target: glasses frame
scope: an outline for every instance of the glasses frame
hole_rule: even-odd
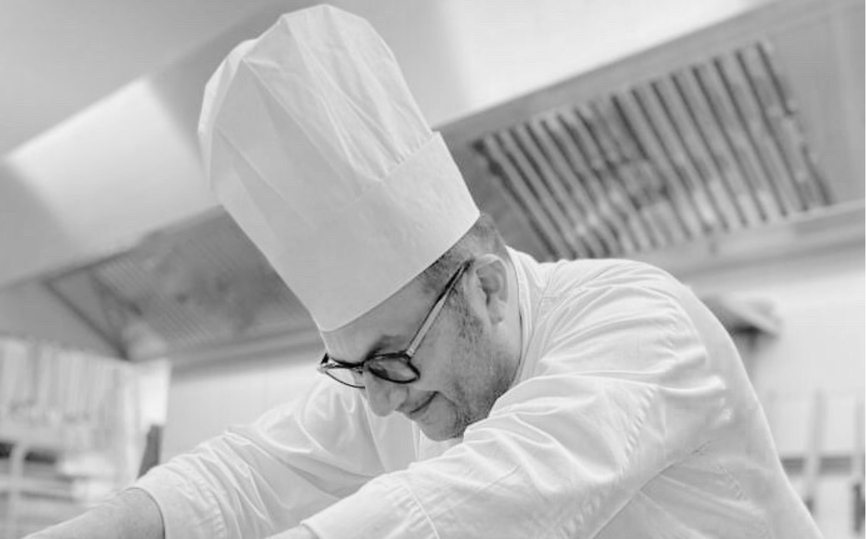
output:
[[[366,370],[378,378],[397,384],[408,384],[416,382],[420,377],[419,371],[412,363],[415,353],[422,343],[425,337],[437,319],[447,300],[465,272],[471,264],[472,260],[464,261],[451,277],[443,290],[439,295],[407,347],[400,351],[377,354],[368,357],[359,363],[352,363],[332,358],[326,351],[316,370],[344,385],[359,389],[364,389],[366,385],[348,383],[336,377],[332,372],[336,370],[351,370],[361,379]],[[388,377],[385,370],[372,370],[377,364],[384,361],[389,362],[397,361],[405,365],[413,373],[412,377],[404,379],[393,379]]]

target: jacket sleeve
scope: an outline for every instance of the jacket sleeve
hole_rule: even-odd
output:
[[[543,339],[542,354],[531,375],[499,398],[488,418],[469,426],[463,442],[437,458],[411,465],[408,469],[379,477],[348,497],[303,522],[323,539],[351,538],[496,538],[594,537],[648,480],[710,440],[715,424],[725,420],[724,382],[711,370],[707,351],[684,311],[670,295],[653,289],[617,287],[552,299],[546,320],[538,320],[535,338]]]
[[[272,410],[251,426],[230,429],[222,435],[203,443],[190,453],[178,456],[152,470],[133,486],[147,491],[156,501],[162,514],[167,538],[242,538],[263,537],[293,527],[303,518],[352,493],[371,478],[387,470],[406,466],[408,458],[393,449],[393,436],[411,436],[411,426],[394,421],[386,422],[369,415],[358,392],[329,381],[321,381],[306,395],[292,404]]]

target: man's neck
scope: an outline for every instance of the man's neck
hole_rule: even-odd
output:
[[[512,358],[514,363],[512,379],[512,385],[516,383],[523,361],[522,353],[523,346],[522,315],[520,305],[520,297],[519,282],[517,275],[516,262],[512,259],[510,264],[507,264],[508,286],[509,294],[508,311],[506,316],[509,334],[514,336],[509,342],[509,357]]]

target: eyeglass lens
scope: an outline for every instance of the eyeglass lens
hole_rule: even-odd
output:
[[[417,380],[417,373],[409,364],[409,358],[404,356],[396,357],[373,358],[366,363],[364,367],[377,377],[396,383],[409,383]],[[364,387],[363,374],[356,369],[333,368],[326,371],[329,376],[342,383],[360,388]]]

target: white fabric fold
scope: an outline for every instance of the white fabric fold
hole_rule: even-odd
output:
[[[346,325],[391,296],[423,271],[462,237],[480,214],[444,142],[427,125],[389,48],[366,21],[329,6],[319,6],[285,15],[259,38],[240,44],[214,73],[206,88],[199,132],[207,176],[218,199],[310,312],[320,329],[326,332]]]

